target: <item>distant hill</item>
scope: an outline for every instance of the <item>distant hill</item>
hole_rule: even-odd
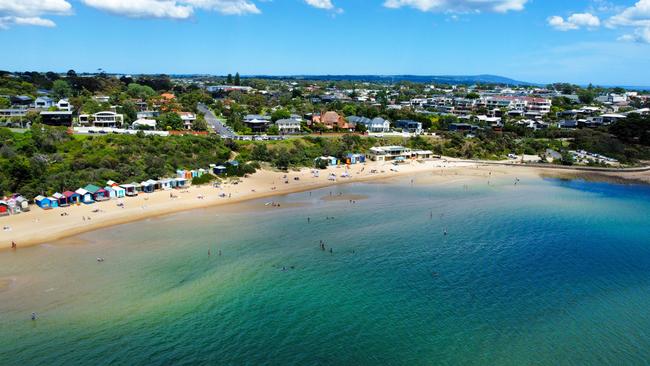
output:
[[[363,82],[381,82],[385,83],[390,82],[406,81],[422,83],[429,83],[459,85],[484,84],[501,84],[517,86],[533,86],[537,84],[512,79],[500,76],[492,75],[441,75],[437,76],[415,75],[301,75],[287,76],[249,75],[245,77],[251,77],[269,79],[285,79],[308,80],[356,81]]]

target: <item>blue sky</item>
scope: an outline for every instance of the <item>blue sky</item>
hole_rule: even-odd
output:
[[[650,0],[551,0],[177,0],[0,0],[0,43],[4,45],[0,68],[6,70],[66,71],[71,68],[80,71],[94,71],[99,68],[115,73],[197,73],[224,74],[238,71],[243,74],[410,74],[429,75],[452,74],[496,74],[521,80],[545,83],[559,81],[608,85],[650,85]]]

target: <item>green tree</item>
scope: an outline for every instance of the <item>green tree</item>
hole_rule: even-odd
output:
[[[67,81],[60,79],[55,81],[54,80],[52,88],[53,96],[58,99],[66,98],[71,97],[73,93],[72,89],[70,85]]]
[[[226,84],[228,85],[232,85],[233,83],[233,79],[232,74],[228,74],[226,80]]]
[[[2,97],[0,97],[0,108],[1,108],[5,109],[10,107],[11,105],[10,100],[6,98]]]
[[[270,126],[269,127],[266,132],[267,134],[272,135],[279,135],[279,129],[277,125],[274,124]]]
[[[279,108],[272,113],[271,118],[273,122],[277,121],[277,120],[290,118],[291,114],[290,113],[287,109],[281,108]]]
[[[158,117],[158,125],[162,128],[168,130],[182,130],[184,126],[183,127],[183,122],[181,118],[177,113],[173,112],[170,112],[162,114]]]
[[[127,94],[132,97],[142,99],[147,99],[156,95],[155,90],[149,86],[145,85],[141,85],[136,83],[130,83],[127,88]]]
[[[240,86],[241,85],[241,81],[239,73],[237,72],[235,75],[234,81],[234,85],[236,86]]]
[[[192,123],[192,130],[195,131],[207,131],[208,127],[207,123],[202,115],[199,115],[197,119]]]

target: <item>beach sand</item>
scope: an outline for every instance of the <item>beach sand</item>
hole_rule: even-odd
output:
[[[414,161],[403,164],[393,170],[393,165],[387,162],[370,162],[344,167],[331,167],[314,177],[311,169],[307,168],[287,173],[267,170],[261,170],[246,178],[241,178],[237,184],[224,182],[219,189],[210,185],[202,186],[193,186],[184,190],[163,191],[91,204],[44,210],[32,205],[31,211],[15,215],[0,218],[0,227],[8,226],[9,230],[0,230],[0,249],[10,248],[13,240],[19,248],[53,241],[101,228],[182,211],[220,205],[234,204],[243,201],[264,198],[317,189],[329,186],[354,182],[380,181],[395,177],[411,176],[413,184],[431,184],[435,183],[460,184],[464,181],[480,179],[487,180],[522,178],[528,176],[538,176],[543,173],[554,174],[553,170],[536,168],[511,166],[482,166],[479,162],[475,163],[450,160]],[[331,197],[331,199],[360,200],[365,197],[341,197]],[[334,173],[338,178],[334,181],[328,180],[329,173]],[[339,177],[347,170],[349,178]],[[170,198],[171,191],[177,198]],[[116,206],[121,202],[123,207]]]

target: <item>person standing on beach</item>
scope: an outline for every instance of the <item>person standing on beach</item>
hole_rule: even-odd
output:
[[[11,248],[15,250],[16,248],[17,250],[17,245],[14,240],[13,242],[12,240],[11,244]]]

